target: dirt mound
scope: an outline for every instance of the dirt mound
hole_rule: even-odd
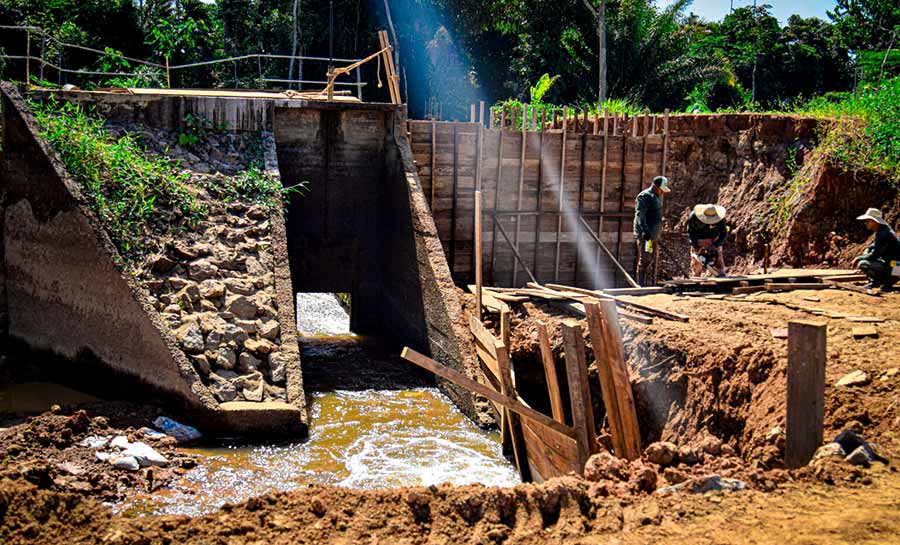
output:
[[[173,438],[149,433],[145,427],[112,428],[106,416],[90,416],[86,410],[77,410],[67,414],[57,407],[53,412],[30,418],[26,422],[0,432],[0,478],[18,479],[31,483],[42,489],[71,492],[103,501],[119,501],[131,493],[157,490],[166,486],[181,474],[196,465],[195,457],[177,452]],[[104,438],[108,440],[117,436],[126,436],[130,442],[139,441],[146,443],[169,460],[165,467],[150,467],[135,471],[118,469],[97,457],[98,447],[90,445],[91,438]],[[111,418],[119,422],[150,422],[149,418],[141,418],[151,410],[145,408],[114,404],[101,412],[116,415]]]

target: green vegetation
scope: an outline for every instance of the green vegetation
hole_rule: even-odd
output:
[[[851,170],[866,169],[887,177],[900,187],[900,76],[875,85],[867,85],[856,93],[827,96],[815,99],[799,109],[799,113],[825,118],[831,121],[822,135],[820,146],[827,151],[829,159]]]
[[[103,126],[103,120],[88,113],[79,105],[51,101],[45,103],[31,102],[30,106],[43,130],[42,134],[57,152],[75,181],[79,183],[91,207],[103,223],[123,258],[132,260],[140,256],[145,248],[145,242],[154,225],[177,225],[170,216],[172,212],[186,225],[191,225],[203,218],[206,212],[187,185],[188,174],[180,172],[170,160],[147,153],[130,134],[115,139]]]

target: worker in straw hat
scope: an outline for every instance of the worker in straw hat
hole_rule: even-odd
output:
[[[730,229],[725,221],[726,211],[725,207],[714,204],[701,204],[695,206],[688,220],[688,234],[691,246],[691,270],[693,276],[701,276],[705,266],[710,266],[714,265],[718,276],[725,276],[726,272],[722,248],[727,238]]]
[[[868,276],[869,280],[868,288],[883,288],[888,289],[896,283],[900,274],[900,239],[883,218],[882,212],[875,208],[869,208],[866,213],[856,218],[865,222],[866,227],[875,234],[873,242],[866,248],[865,253],[857,257],[854,261],[862,272]]]

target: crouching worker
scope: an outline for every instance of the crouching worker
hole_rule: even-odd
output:
[[[860,270],[870,279],[867,288],[881,288],[888,289],[896,283],[900,274],[900,239],[883,218],[881,210],[870,208],[862,215],[856,219],[864,221],[867,228],[875,233],[874,240],[866,249],[865,253],[854,260]]]
[[[730,228],[724,220],[726,215],[726,209],[722,206],[711,204],[702,204],[694,207],[688,221],[688,234],[691,246],[691,271],[693,276],[701,276],[705,266],[714,266],[718,276],[725,276],[726,272],[722,248],[727,238]]]
[[[661,197],[670,191],[668,178],[661,176],[656,176],[649,187],[637,195],[633,228],[637,243],[636,265],[637,276],[641,285],[650,285],[648,266],[650,262],[644,254],[654,252],[654,245],[660,234],[662,223],[663,202]]]

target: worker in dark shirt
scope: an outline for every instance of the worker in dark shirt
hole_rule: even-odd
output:
[[[716,270],[718,276],[725,276],[726,273],[722,248],[727,238],[730,229],[725,221],[726,210],[723,206],[712,204],[701,204],[694,207],[688,221],[688,234],[691,246],[691,271],[694,276],[701,276],[705,265],[715,263]]]
[[[668,178],[662,176],[657,176],[652,181],[652,185],[637,195],[633,230],[639,244],[643,245],[646,252],[653,252],[652,244],[659,236],[662,223],[662,196],[670,191]]]
[[[637,281],[642,285],[652,285],[656,279],[656,267],[658,262],[648,256],[655,251],[654,246],[661,232],[663,209],[663,195],[670,191],[668,178],[662,176],[656,176],[652,181],[650,186],[637,195],[633,228],[636,239],[635,269]]]
[[[897,282],[900,275],[900,239],[883,218],[882,211],[870,207],[865,214],[861,215],[856,219],[864,221],[867,228],[875,233],[874,240],[866,249],[864,254],[857,257],[854,261],[863,273],[867,275],[870,281],[866,288],[878,288],[889,289]]]

